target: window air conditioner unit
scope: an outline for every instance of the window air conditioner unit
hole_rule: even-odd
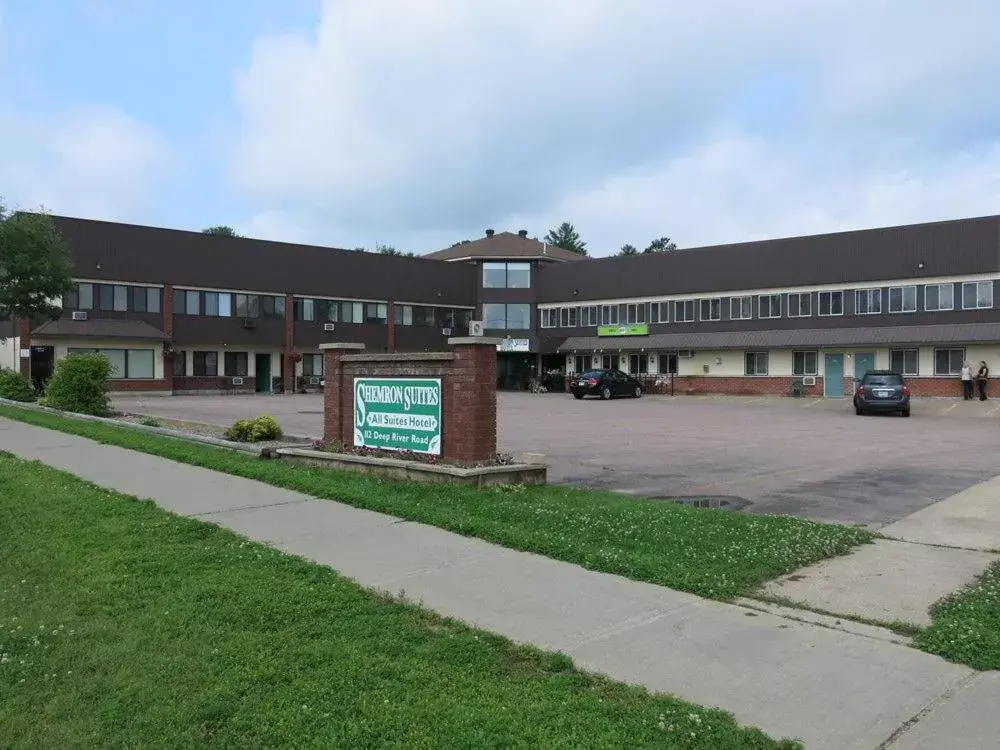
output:
[[[484,336],[484,326],[483,321],[473,320],[469,322],[469,336]]]
[[[681,350],[677,352],[678,358],[689,359],[693,357],[693,350]]]
[[[335,324],[333,323],[328,322],[323,324],[323,330],[328,332],[335,331]]]
[[[232,385],[236,386],[240,386],[244,384],[244,378],[242,377],[236,377],[232,378]]]
[[[319,385],[320,379],[319,377],[310,377],[309,380],[309,384],[314,386]]]
[[[86,321],[88,318],[88,313],[85,311],[72,311],[72,320],[77,321]]]
[[[446,327],[441,329],[441,331],[442,335],[447,337],[452,335],[452,329]]]
[[[816,386],[816,376],[807,376],[802,378],[802,386]]]

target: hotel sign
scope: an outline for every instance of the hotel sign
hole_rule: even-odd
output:
[[[597,334],[600,337],[644,336],[649,334],[649,329],[648,324],[629,324],[627,325],[603,325],[598,327]]]
[[[382,450],[406,451],[436,455],[441,455],[441,426],[442,381],[438,378],[355,378],[354,383],[354,442],[355,446]]]
[[[497,345],[497,350],[500,352],[530,352],[530,339],[523,339],[503,338]]]

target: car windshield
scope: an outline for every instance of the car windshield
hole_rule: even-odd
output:
[[[876,375],[866,375],[864,380],[865,384],[875,386],[897,386],[901,385],[903,381],[901,376],[896,374],[880,374]]]
[[[593,370],[584,373],[580,375],[581,378],[586,379],[599,379],[605,374],[604,371],[598,370]]]

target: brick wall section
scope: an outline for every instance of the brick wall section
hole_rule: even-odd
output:
[[[918,397],[924,396],[929,397],[962,397],[962,386],[959,377],[949,378],[944,377],[928,378],[915,377],[906,379],[907,384],[910,388],[912,395]]]
[[[796,377],[757,377],[689,376],[677,376],[674,385],[675,393],[688,395],[703,394],[752,395],[790,395],[793,383],[800,379]],[[823,396],[823,377],[817,377],[815,386],[806,386],[803,391],[803,396]],[[845,379],[845,393],[852,393],[852,380]]]
[[[339,442],[348,447],[353,447],[354,409],[354,378],[359,377],[432,377],[442,379],[442,458],[460,464],[469,464],[495,458],[497,449],[496,340],[459,338],[450,340],[452,352],[393,354],[358,354],[364,347],[360,344],[340,343],[323,345],[325,382],[324,395],[324,441]]]
[[[177,392],[196,391],[235,391],[239,393],[253,393],[256,389],[256,378],[252,376],[243,376],[243,386],[232,386],[232,377],[216,376],[178,376],[173,379],[173,390]]]
[[[117,392],[169,392],[172,388],[170,381],[166,379],[160,379],[158,380],[109,380],[108,385],[110,391]]]
[[[18,319],[18,327],[19,349],[29,349],[31,345],[31,321],[22,319]],[[19,368],[22,375],[30,378],[30,359],[20,358],[20,351],[17,355],[19,359]]]
[[[283,338],[283,347],[282,370],[281,376],[283,381],[285,394],[295,393],[296,378],[295,371],[296,364],[292,356],[295,350],[294,296],[288,293],[285,297],[285,312]]]

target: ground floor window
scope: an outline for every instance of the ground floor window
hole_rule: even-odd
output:
[[[109,360],[111,371],[110,377],[114,379],[153,379],[155,375],[155,358],[153,349],[108,349],[86,348],[69,348],[68,354],[94,353],[103,355]]]
[[[602,355],[602,369],[619,369],[620,365],[619,355],[615,354],[611,355]]]
[[[658,358],[658,372],[662,374],[669,374],[673,375],[677,374],[678,368],[678,358],[676,354],[671,354],[660,354]]]
[[[629,356],[629,372],[634,375],[643,374],[643,375],[648,373],[648,355],[644,354],[633,354]]]
[[[919,358],[917,349],[900,349],[890,351],[890,369],[905,376],[914,376],[918,375],[919,369]]]
[[[749,376],[766,376],[768,373],[768,352],[747,352],[745,356],[745,374]]]
[[[172,363],[172,372],[174,376],[186,376],[187,372],[187,351],[176,351]]]
[[[247,352],[225,352],[224,357],[224,374],[228,377],[244,377],[248,376],[248,371],[249,358]]]
[[[194,376],[203,377],[213,377],[218,376],[218,353],[214,351],[195,351],[193,354],[193,372]]]
[[[962,348],[950,348],[946,349],[936,349],[934,358],[935,364],[935,375],[940,376],[959,376],[965,357],[965,350]]]
[[[818,356],[817,352],[809,351],[797,351],[793,353],[793,374],[797,376],[814,376],[818,374]]]
[[[579,373],[583,373],[591,369],[591,359],[590,355],[575,355],[575,365],[574,372]]]
[[[323,373],[323,354],[304,354],[302,359],[303,365],[303,376],[310,377],[321,377]]]

